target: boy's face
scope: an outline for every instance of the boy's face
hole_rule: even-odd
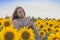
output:
[[[18,8],[20,9],[17,9],[17,15],[22,18],[24,18],[24,16],[25,16],[22,8]]]

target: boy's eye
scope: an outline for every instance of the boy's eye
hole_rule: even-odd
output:
[[[24,11],[19,11],[19,13],[22,13]]]

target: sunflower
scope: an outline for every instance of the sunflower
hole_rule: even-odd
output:
[[[45,32],[49,33],[53,32],[53,28],[49,27],[46,28],[47,31]]]
[[[40,25],[35,23],[37,29],[40,30],[39,27]]]
[[[49,20],[49,22],[47,26],[53,28],[55,24],[54,22]]]
[[[58,22],[60,22],[60,19],[55,20]]]
[[[60,28],[55,28],[53,31],[56,33],[60,32]]]
[[[12,27],[7,27],[3,29],[0,33],[0,38],[3,40],[19,40],[19,36],[17,30]]]
[[[60,19],[56,19],[56,24],[57,22],[60,26]]]
[[[36,21],[35,22],[39,24],[44,22],[46,20],[42,19],[36,19]]]
[[[40,22],[44,23],[45,21],[45,19],[41,19]]]
[[[40,21],[35,21],[36,28],[38,29],[38,28],[41,23]]]
[[[45,32],[41,30],[41,31],[38,32],[38,33],[40,37],[44,37],[46,33]]]
[[[40,30],[41,31],[47,32],[47,28],[45,27]]]
[[[53,30],[55,32],[60,32],[60,25],[59,24],[55,24]]]
[[[20,35],[20,40],[34,40],[35,37],[34,34],[33,30],[30,28],[29,30],[28,27],[25,26],[19,30],[19,35],[20,33],[19,37]]]
[[[58,23],[54,25],[54,28],[60,28],[60,25]]]
[[[49,35],[47,39],[48,40],[60,40],[60,36],[59,38],[60,35],[54,34],[53,33]]]
[[[41,29],[47,26],[43,23],[41,23],[40,25],[39,23],[38,29]]]
[[[49,20],[45,20],[44,24],[45,22],[45,25],[47,25],[49,24]]]
[[[39,25],[41,23],[40,20],[36,20],[35,23],[37,25]]]
[[[2,20],[0,20],[0,31],[3,29],[2,24]]]
[[[49,21],[56,23],[56,20],[54,19],[50,19]]]
[[[2,26],[5,27],[9,27],[13,26],[12,21],[9,19],[3,19],[2,22]]]

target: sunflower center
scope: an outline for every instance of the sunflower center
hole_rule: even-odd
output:
[[[48,22],[46,22],[46,25],[48,25]]]
[[[0,24],[1,26],[1,22]]]
[[[4,36],[5,40],[13,40],[14,36],[15,35],[11,32],[7,32],[7,34],[6,32]]]
[[[24,33],[23,31],[22,37],[24,40],[28,40],[30,36],[29,32],[25,31]]]
[[[58,28],[60,26],[55,26],[55,28]]]
[[[51,31],[51,28],[46,29],[49,31]]]
[[[57,32],[59,32],[58,28],[56,31]]]
[[[60,20],[56,20],[59,22],[60,22]]]
[[[50,27],[54,26],[52,25],[54,24],[49,24]]]
[[[58,40],[60,39],[56,37],[54,38],[52,39],[54,40]]]
[[[37,23],[40,24],[40,23],[41,22]]]
[[[9,22],[7,20],[4,25],[7,26],[9,26]]]
[[[44,34],[44,32],[40,32],[40,35],[43,36]]]
[[[46,32],[46,29],[42,30],[45,32]]]
[[[40,28],[43,28],[45,26],[41,25],[40,24]]]

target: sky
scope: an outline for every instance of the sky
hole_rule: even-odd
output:
[[[60,0],[0,0],[0,17],[4,17],[8,15],[8,16],[12,16],[14,11],[15,11],[15,8],[20,6],[23,7],[26,13],[26,16],[35,17],[35,18],[39,17],[44,18],[48,17],[49,18],[60,18]]]

